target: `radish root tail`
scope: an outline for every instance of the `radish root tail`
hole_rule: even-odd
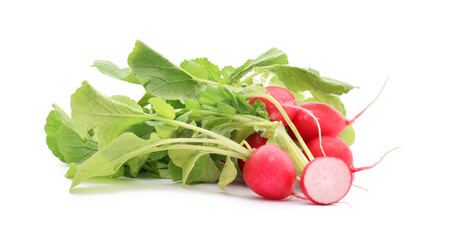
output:
[[[304,196],[302,196],[298,194],[295,192],[293,192],[292,195],[293,196],[299,199],[305,200],[309,200]]]
[[[388,154],[397,149],[400,149],[400,147],[396,147],[388,151],[376,162],[372,165],[364,167],[356,168],[353,169],[354,172],[357,172],[373,168],[374,167],[380,163],[385,157]]]
[[[352,186],[363,190],[366,191],[367,191],[369,190],[363,187],[358,185],[352,184]]]
[[[382,87],[377,95],[365,108],[352,119],[351,120],[347,122],[347,126],[353,124],[357,118],[358,118],[377,100],[383,91],[386,85],[389,78],[390,77],[387,77]]]

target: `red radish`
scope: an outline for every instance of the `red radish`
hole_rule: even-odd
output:
[[[307,141],[307,146],[314,157],[333,157],[338,158],[342,160],[351,168],[353,167],[353,156],[352,152],[347,144],[341,139],[337,137],[322,136],[320,140],[320,137],[314,138],[308,142]],[[321,139],[321,143],[320,142]]]
[[[297,104],[294,95],[286,89],[281,87],[273,86],[267,86],[266,89],[268,94],[269,94],[279,102],[285,110],[290,119],[294,118],[296,112],[296,108]],[[272,121],[282,121],[285,126],[287,125],[286,121],[283,117],[280,112],[274,104],[268,100],[264,98],[260,97],[254,97],[249,99],[249,104],[252,104],[255,100],[259,100],[265,103],[267,111]]]
[[[253,148],[258,148],[266,144],[266,143],[268,139],[263,137],[259,134],[258,133],[254,133],[245,139],[252,149]]]
[[[299,107],[304,108],[297,111],[293,120],[293,123],[297,129],[303,140],[307,142],[321,134],[321,136],[326,136],[337,137],[341,133],[342,133],[346,126],[353,124],[355,120],[361,116],[378,98],[382,92],[386,84],[388,79],[386,79],[379,93],[364,109],[351,120],[346,119],[339,110],[327,104],[319,102],[308,102],[300,104]],[[294,139],[295,137],[290,130],[290,134]],[[318,119],[319,127],[316,122]]]
[[[244,167],[243,174],[244,179],[249,188],[259,195],[265,198],[277,200],[283,199],[294,194],[294,186],[296,182],[296,171],[293,162],[285,151],[276,145],[266,144],[254,150],[252,156],[249,158]]]
[[[333,107],[327,104],[319,102],[308,102],[299,105],[299,106],[308,110],[308,111],[298,109],[293,120],[293,122],[304,141],[309,141],[316,137],[318,137],[320,132],[322,136],[326,136],[337,137],[344,129],[348,125],[350,125],[350,121],[346,120],[342,113]],[[315,118],[319,120],[319,128],[315,121]],[[315,117],[314,119],[309,113],[310,111]]]
[[[306,165],[301,175],[300,183],[301,189],[308,200],[321,205],[327,205],[338,202],[340,200],[347,194],[354,180],[354,173],[365,170],[371,169],[381,162],[386,155],[397,148],[397,146],[384,154],[377,162],[370,166],[355,168],[349,166],[341,159],[333,157],[317,157]]]
[[[302,173],[300,183],[301,188],[306,198],[315,203],[322,205],[328,205],[339,201],[347,194],[351,186],[353,178],[352,175],[352,171],[346,163],[340,159],[332,157],[318,157],[307,164]]]
[[[265,145],[268,139],[267,138],[263,138],[260,134],[256,133],[254,133],[244,140],[250,145],[251,148],[255,149]],[[241,159],[238,159],[238,164],[241,171],[243,172],[244,164],[245,166],[245,161]]]

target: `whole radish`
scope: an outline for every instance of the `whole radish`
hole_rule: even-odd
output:
[[[350,120],[347,120],[339,110],[327,104],[319,102],[308,102],[300,104],[298,110],[297,110],[293,119],[293,123],[297,129],[303,140],[307,142],[321,134],[321,136],[327,136],[336,137],[341,133],[342,133],[346,126],[351,125],[376,101],[382,92],[387,82],[387,78],[378,94],[363,110]],[[290,135],[295,138],[291,131]]]
[[[320,137],[316,137],[311,140],[307,142],[307,146],[314,157],[334,157],[338,158],[342,160],[351,168],[353,167],[353,155],[351,150],[349,146],[341,139],[337,137],[324,136]]]
[[[266,87],[267,93],[277,100],[282,106],[290,119],[294,118],[296,112],[297,106],[296,100],[293,94],[286,89],[281,87],[273,86]],[[249,99],[249,104],[252,104],[255,100],[259,100],[265,103],[268,114],[272,121],[281,121],[285,126],[287,125],[286,121],[283,117],[280,112],[274,104],[268,100],[264,98],[260,97],[254,97]]]
[[[327,104],[319,102],[306,102],[298,106],[307,110],[304,110],[299,108],[296,112],[295,116],[292,120],[303,140],[307,142],[319,136],[320,132],[322,136],[326,136],[337,137],[344,129],[348,125],[350,125],[350,121],[347,120],[342,114],[342,113],[333,107]],[[316,122],[316,118],[319,123],[319,128]],[[312,112],[313,116],[310,114]]]
[[[255,149],[265,145],[268,139],[263,137],[259,134],[258,133],[254,133],[244,140],[250,145],[251,149]],[[241,171],[243,171],[244,165],[245,165],[245,161],[241,159],[238,159],[238,164]]]
[[[245,181],[249,188],[262,197],[269,199],[278,200],[283,199],[294,194],[294,186],[296,182],[296,171],[293,162],[285,151],[276,145],[266,144],[254,150],[252,155],[245,164],[243,171],[243,176]]]

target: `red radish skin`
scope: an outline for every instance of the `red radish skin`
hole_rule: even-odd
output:
[[[342,133],[346,126],[351,125],[378,99],[386,85],[388,78],[387,78],[378,94],[363,110],[350,120],[346,119],[339,110],[327,104],[319,102],[308,102],[300,104],[299,107],[308,110],[306,111],[299,108],[296,112],[293,122],[304,141],[308,141],[320,135],[325,136],[337,137],[341,133]],[[314,119],[318,119],[319,129],[316,123]],[[295,137],[290,130],[290,134],[294,139]],[[313,114],[313,117],[309,114]]]
[[[307,146],[314,157],[333,157],[338,158],[342,160],[351,168],[353,168],[353,155],[351,150],[349,146],[341,139],[337,137],[322,136],[320,145],[320,138],[318,137],[314,138],[308,142],[307,141]]]
[[[319,102],[306,102],[298,106],[306,109],[312,113],[318,120],[320,128],[319,129],[317,125],[314,118],[306,111],[299,108],[296,112],[293,122],[304,141],[308,142],[314,138],[318,137],[320,132],[322,136],[326,136],[337,137],[345,128],[345,127],[351,123],[342,115],[342,113],[333,107],[327,104]],[[290,131],[290,135],[293,136],[293,135]]]
[[[263,137],[259,134],[258,133],[254,133],[244,140],[250,145],[251,149],[255,149],[265,145],[268,139]],[[241,159],[238,159],[238,164],[241,171],[243,172],[244,164],[245,166],[245,161]]]
[[[280,200],[292,195],[294,195],[294,188],[296,181],[296,171],[293,162],[285,151],[276,145],[266,144],[254,150],[252,155],[245,164],[243,174],[244,179],[249,188],[259,195],[265,198],[275,200]]]
[[[259,134],[258,133],[254,133],[249,136],[249,137],[245,139],[252,149],[253,148],[258,148],[266,144],[266,143],[268,139],[263,137]]]
[[[286,89],[281,87],[273,86],[266,87],[267,93],[277,100],[282,106],[290,119],[293,119],[296,113],[297,109],[297,105],[296,100],[293,94]],[[268,114],[272,121],[281,121],[285,126],[287,125],[286,121],[283,117],[280,112],[274,104],[268,100],[264,98],[260,97],[254,97],[249,99],[249,104],[252,104],[255,100],[259,100],[265,103]]]
[[[349,192],[353,179],[353,172],[347,164],[340,159],[332,157],[318,157],[306,165],[302,173],[300,183],[301,189],[307,199],[317,204],[324,205],[329,205],[339,201]]]

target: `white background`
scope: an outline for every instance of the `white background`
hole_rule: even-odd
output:
[[[429,239],[457,239],[457,154],[457,96],[458,42],[457,29],[458,15],[452,1],[318,1],[314,3],[306,1],[168,1],[162,4],[151,1],[13,1],[3,1],[0,5],[1,132],[0,217],[0,239],[176,239],[196,236],[200,239],[282,239],[291,238],[314,239],[411,239],[422,237]],[[357,138],[352,148],[357,166],[369,165],[394,146],[401,146],[373,170],[357,173],[355,183],[370,191],[353,188],[340,204],[329,206],[316,206],[300,200],[264,201],[242,185],[232,184],[223,192],[215,183],[184,188],[168,180],[112,180],[107,183],[82,184],[74,193],[69,193],[70,181],[63,176],[67,168],[47,149],[43,127],[52,103],[56,103],[69,113],[70,96],[85,79],[106,95],[123,94],[138,99],[144,89],[102,75],[90,66],[95,59],[110,60],[122,67],[127,67],[127,57],[138,38],[177,64],[188,58],[206,57],[220,66],[228,65],[239,66],[248,58],[254,58],[274,46],[288,54],[291,65],[316,68],[324,75],[360,86],[343,97],[350,117],[358,113],[377,93],[388,75],[389,81],[379,100],[355,123]]]

